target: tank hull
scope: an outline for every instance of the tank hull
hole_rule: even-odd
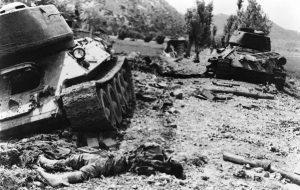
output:
[[[220,50],[220,54],[216,57],[211,58],[207,61],[212,64],[207,66],[207,74],[214,77],[224,79],[232,79],[244,81],[254,83],[274,83],[279,90],[283,89],[284,83],[285,83],[286,73],[283,66],[286,64],[286,59],[278,53],[271,51],[270,38],[252,29],[243,30],[235,31],[229,42],[229,45],[226,49]]]
[[[111,54],[110,48],[104,40],[99,38],[92,39],[88,38],[73,39],[73,33],[54,6],[50,5],[31,8],[26,8],[6,13],[0,15],[0,90],[0,140],[16,136],[23,136],[29,133],[54,129],[68,126],[80,131],[99,132],[106,130],[118,130],[122,123],[122,119],[133,111],[135,101],[131,71],[131,67],[125,57],[117,57]],[[11,23],[15,20],[16,24]]]

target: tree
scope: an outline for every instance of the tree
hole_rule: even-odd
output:
[[[266,13],[263,12],[261,5],[258,4],[256,0],[248,0],[248,5],[244,11],[243,6],[243,0],[238,0],[237,3],[237,7],[238,7],[236,15],[230,15],[224,28],[224,34],[223,38],[226,44],[229,40],[229,39],[233,32],[239,28],[243,27],[252,28],[256,30],[262,31],[267,35],[269,34],[272,26],[272,22],[269,19]]]
[[[214,4],[210,3],[206,5],[204,1],[204,0],[198,1],[200,0],[196,0],[196,7],[191,9],[188,9],[186,15],[185,13],[185,18],[186,22],[187,32],[189,36],[189,46],[188,50],[187,55],[189,55],[191,48],[191,46],[194,42],[195,46],[195,50],[198,57],[200,47],[206,47],[204,46],[210,45],[211,39],[211,29],[213,5]]]

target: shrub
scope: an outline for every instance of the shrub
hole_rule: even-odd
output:
[[[147,43],[151,41],[153,38],[153,36],[148,35],[144,38],[144,42],[148,42]]]
[[[124,29],[123,29],[119,30],[118,40],[119,39],[124,40],[126,38],[140,39],[144,39],[143,33],[142,35],[140,32],[139,32],[132,30]]]
[[[144,39],[144,35],[139,32],[133,30],[129,30],[128,32],[128,36],[126,36],[132,38],[137,39]]]
[[[155,38],[155,33],[153,32],[149,32],[151,33],[147,33],[144,39],[145,42],[151,42],[149,41],[153,40],[154,36]]]
[[[165,39],[165,36],[159,35],[158,35],[155,40],[156,40],[157,44],[163,44]]]
[[[127,29],[121,29],[119,30],[118,39],[123,40],[127,37]]]

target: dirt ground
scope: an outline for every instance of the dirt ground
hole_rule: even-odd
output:
[[[216,87],[212,82],[226,82],[236,85],[234,88],[252,91],[262,86],[236,81],[227,81],[205,78],[181,78],[163,77],[150,70],[146,72],[137,64],[133,72],[137,104],[133,117],[127,121],[128,127],[122,131],[123,136],[120,140],[118,148],[109,150],[113,153],[117,152],[121,153],[135,148],[139,145],[146,142],[155,142],[161,145],[166,149],[166,153],[183,164],[186,177],[184,181],[160,172],[152,176],[140,176],[130,173],[112,177],[92,179],[86,182],[59,189],[173,189],[203,189],[207,190],[230,189],[258,190],[267,189],[300,189],[287,179],[283,178],[279,173],[272,173],[256,168],[224,161],[222,152],[226,151],[249,158],[271,161],[276,166],[292,172],[300,161],[300,125],[300,107],[299,100],[282,92],[274,94],[275,99],[256,99],[233,95],[230,99],[221,101],[205,100],[196,95],[199,90],[204,88],[208,89]],[[71,153],[79,152],[74,135],[67,128],[48,134],[40,134],[21,139],[8,141],[0,143],[0,151],[13,150],[1,157],[0,176],[0,189],[50,189],[37,174],[32,166],[36,164],[37,155],[48,153],[54,158],[62,158]],[[177,71],[190,76],[199,72],[199,64],[193,64],[191,60],[186,60],[175,65]],[[300,82],[296,79],[287,79],[294,83],[295,88],[300,87]],[[201,61],[201,68],[205,67],[207,58],[204,54]],[[12,159],[21,159],[21,164],[16,165]]]

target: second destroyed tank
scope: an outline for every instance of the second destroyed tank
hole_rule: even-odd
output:
[[[233,33],[229,41],[229,45],[226,49],[219,50],[219,55],[208,60],[211,64],[207,68],[207,73],[217,78],[224,79],[232,79],[249,82],[256,83],[274,83],[279,90],[283,89],[284,83],[285,83],[286,73],[283,66],[287,63],[286,59],[278,53],[271,50],[271,45],[270,38],[268,37],[262,32],[249,28],[241,28]]]
[[[21,136],[27,133],[39,130],[65,126],[70,126],[76,129],[91,132],[117,129],[121,124],[123,117],[133,112],[134,105],[134,98],[133,85],[130,65],[125,57],[114,56],[105,42],[99,38],[87,38],[73,39],[73,32],[54,5],[48,5],[33,7],[28,7],[21,3],[15,3],[0,8],[0,135],[1,139],[13,136]]]
[[[163,53],[165,56],[174,58],[183,57],[186,52],[186,50],[188,45],[188,41],[187,43],[186,39],[181,37],[181,38],[176,39],[172,38],[168,41]]]

